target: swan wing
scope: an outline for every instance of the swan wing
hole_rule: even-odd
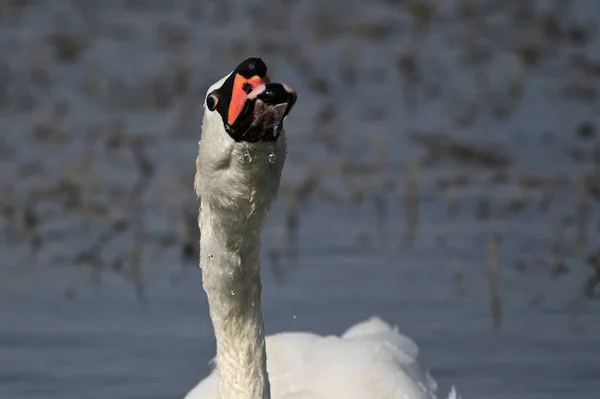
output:
[[[266,338],[268,358],[267,363],[273,399],[435,399],[436,383],[430,375],[422,370],[417,361],[418,349],[413,341],[379,318],[374,317],[353,326],[340,336],[320,336],[312,333],[296,332],[288,332],[272,335]],[[186,399],[209,399],[216,398],[217,379],[214,371],[189,393]],[[453,389],[447,399],[460,399]]]

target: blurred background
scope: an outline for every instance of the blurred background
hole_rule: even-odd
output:
[[[272,78],[292,85],[300,97],[286,124],[290,149],[280,196],[270,215],[263,239],[262,277],[267,331],[305,330],[337,335],[351,324],[376,314],[395,324],[420,345],[422,359],[445,392],[455,383],[466,398],[593,398],[600,389],[598,358],[600,351],[600,178],[600,53],[598,30],[600,3],[594,0],[369,0],[244,1],[240,0],[0,0],[0,399],[126,398],[180,398],[208,373],[215,345],[198,266],[197,205],[191,188],[205,89],[250,55],[264,58]]]

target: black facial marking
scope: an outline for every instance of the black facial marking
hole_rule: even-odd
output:
[[[233,86],[235,78],[235,73],[232,73],[225,81],[222,86],[215,91],[219,95],[219,100],[216,107],[217,112],[221,115],[223,122],[226,126],[227,123],[228,113],[232,95],[233,90]]]

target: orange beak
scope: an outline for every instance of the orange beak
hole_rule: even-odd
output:
[[[238,74],[236,74],[233,85],[230,104],[229,106],[227,122],[229,126],[233,126],[244,106],[248,94],[257,87],[270,82],[270,80],[267,75],[263,78],[256,76],[247,79]]]

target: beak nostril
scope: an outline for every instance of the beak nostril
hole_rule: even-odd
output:
[[[242,89],[246,94],[249,94],[252,90],[253,88],[251,83],[246,82],[246,83],[243,84]]]

